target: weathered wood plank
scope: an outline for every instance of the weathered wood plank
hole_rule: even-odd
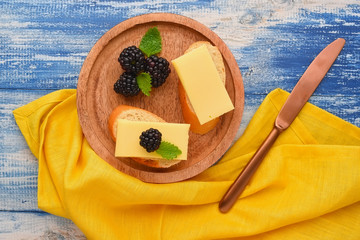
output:
[[[37,184],[38,162],[29,149],[18,127],[17,126],[12,113],[13,110],[34,100],[50,92],[48,91],[7,90],[0,90],[0,123],[1,127],[0,136],[0,210],[29,211],[40,211],[37,207]]]
[[[358,68],[360,61],[356,54],[359,50],[359,31],[360,17],[358,13],[360,6],[354,0],[344,3],[330,1],[316,4],[299,1],[255,1],[250,3],[245,1],[219,1],[211,2],[203,1],[188,3],[173,4],[175,5],[158,3],[151,9],[182,14],[200,21],[218,33],[230,47],[244,75],[245,88],[246,92],[257,94],[268,92],[275,87],[281,87],[290,91],[315,55],[327,44],[338,37],[345,37],[347,44],[335,65],[326,78],[326,85],[322,84],[315,94],[322,95],[358,95],[360,89]],[[148,12],[149,3],[141,2],[120,3],[111,1],[82,3],[47,1],[40,3],[28,3],[22,2],[3,2],[0,12],[3,20],[0,29],[2,34],[0,50],[5,58],[0,61],[3,88],[46,89],[76,88],[77,78],[83,61],[93,45],[105,32],[118,23],[129,17]]]
[[[339,37],[344,37],[347,41],[346,46],[336,63],[337,67],[327,77],[332,85],[328,88],[320,86],[316,94],[359,94],[359,74],[357,70],[360,63],[358,58],[359,46],[359,13],[360,6],[357,1],[285,1],[230,1],[224,6],[223,2],[217,1],[213,4],[214,8],[207,9],[207,14],[199,15],[189,10],[185,14],[196,19],[210,27],[223,38],[233,52],[245,77],[245,86],[246,91],[260,94],[269,91],[274,84],[289,91],[312,60],[326,44]]]
[[[4,212],[0,211],[0,239],[5,240],[21,240],[19,239],[28,240],[35,240],[64,239],[71,240],[78,239],[86,239],[82,232],[78,229],[76,225],[70,220],[45,213],[19,212]]]

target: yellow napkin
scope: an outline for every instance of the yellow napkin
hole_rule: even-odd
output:
[[[227,189],[270,131],[277,113],[288,96],[287,92],[277,89],[267,96],[259,108],[242,136],[217,164],[194,178],[181,182],[169,184],[148,184],[118,171],[109,165],[93,152],[83,135],[79,124],[76,107],[76,90],[62,90],[54,92],[15,110],[14,116],[32,152],[39,160],[38,193],[38,207],[50,213],[71,219],[89,239],[277,239],[360,239],[360,129],[308,103],[288,130],[281,134],[232,210],[226,214],[218,212],[218,202]]]

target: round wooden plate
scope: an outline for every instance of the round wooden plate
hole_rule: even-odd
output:
[[[232,54],[223,41],[213,32],[205,26],[196,21],[183,16],[166,13],[156,13],[138,16],[127,20],[117,25],[103,35],[93,47],[83,64],[79,77],[77,89],[77,107],[80,123],[85,137],[95,152],[108,163],[120,171],[140,179],[145,182],[160,183],[166,183],[180,181],[194,176],[205,170],[217,161],[224,154],[231,144],[240,125],[244,104],[244,92],[241,74],[238,66]],[[107,126],[108,118],[113,109],[120,104],[125,104],[143,108],[160,116],[168,122],[180,123],[184,121],[178,95],[178,77],[172,65],[171,73],[164,84],[158,88],[153,88],[150,98],[141,93],[134,97],[126,98],[114,92],[113,86],[123,71],[117,60],[119,55],[124,48],[132,45],[139,46],[142,37],[148,29],[157,26],[162,38],[162,52],[158,55],[170,61],[182,55],[189,46],[196,41],[208,41],[217,46],[222,54],[226,70],[226,88],[235,106],[234,110],[222,116],[216,128],[203,136],[189,132],[189,143],[188,160],[166,169],[160,169],[148,167],[135,162],[128,158],[118,158],[114,157],[115,143],[111,138]]]

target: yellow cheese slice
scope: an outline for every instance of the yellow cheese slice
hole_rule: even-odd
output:
[[[203,124],[234,109],[233,104],[219,75],[215,65],[207,48],[204,44],[203,46],[197,48],[173,60],[172,63],[186,92],[200,123]]]
[[[136,121],[132,121],[124,119],[118,119],[117,132],[115,155],[117,157],[136,157],[158,159],[162,156],[154,152],[149,153],[139,144],[140,140],[139,138],[142,132],[152,128],[158,129],[162,134],[162,141],[166,141],[171,143],[177,146],[182,152],[176,159],[179,160],[186,160],[187,158],[188,149],[189,129],[190,125],[188,124],[173,123],[155,122]]]

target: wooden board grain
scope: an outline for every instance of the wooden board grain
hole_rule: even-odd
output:
[[[208,28],[196,21],[180,15],[165,13],[157,13],[138,16],[122,22],[103,35],[91,50],[81,70],[78,83],[77,102],[79,118],[84,134],[90,145],[98,155],[114,167],[121,171],[138,178],[146,182],[163,183],[179,181],[189,178],[203,171],[212,165],[222,156],[232,143],[240,124],[244,105],[244,91],[241,74],[233,55],[222,40]],[[117,59],[123,49],[132,45],[138,46],[142,37],[148,29],[157,26],[162,36],[162,50],[160,55],[169,61],[183,55],[186,49],[193,43],[197,41],[208,41],[217,46],[224,59],[226,74],[226,88],[235,107],[234,110],[221,116],[220,120],[215,129],[204,135],[189,132],[189,148],[187,161],[182,161],[177,165],[164,169],[151,168],[135,162],[129,158],[118,158],[114,157],[115,143],[111,138],[107,127],[109,115],[117,105],[124,104],[139,107],[154,113],[169,122],[179,123],[184,122],[178,95],[178,78],[172,65],[170,66],[171,72],[165,84],[158,88],[152,90],[150,97],[140,94],[134,97],[126,97],[116,94],[113,89],[114,84],[123,71],[118,63]]]

